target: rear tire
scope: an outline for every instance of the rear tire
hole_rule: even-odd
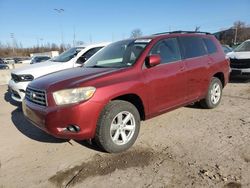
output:
[[[126,101],[119,100],[115,100],[107,104],[100,115],[97,125],[95,139],[98,145],[106,151],[110,153],[116,153],[121,152],[126,150],[132,146],[136,140],[138,136],[140,128],[140,116],[138,111],[136,107],[132,104]]]
[[[212,109],[218,106],[220,103],[222,96],[222,84],[219,78],[213,77],[210,83],[207,94],[205,99],[201,100],[200,103],[202,107],[208,109]]]

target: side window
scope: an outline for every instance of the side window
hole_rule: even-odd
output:
[[[169,39],[165,39],[159,42],[151,49],[150,54],[151,55],[155,54],[160,55],[162,64],[163,63],[167,63],[176,61],[181,60],[181,56],[180,51],[178,45],[177,39],[175,38],[167,38]]]
[[[82,64],[86,62],[84,61],[86,61],[97,52],[101,49],[103,48],[101,47],[96,47],[98,48],[93,48],[84,53],[80,58],[79,56],[79,59],[77,61],[78,64]]]
[[[98,48],[94,48],[89,50],[85,53],[81,56],[86,58],[87,59],[88,59],[101,49],[103,47],[96,47]]]
[[[217,48],[213,41],[211,39],[207,38],[203,38],[203,40],[206,46],[208,53],[211,54],[217,52]]]
[[[196,37],[190,36],[192,37],[180,37],[180,39],[183,51],[184,58],[192,58],[202,56],[208,53],[206,51],[204,45],[204,44],[201,38],[200,37]]]

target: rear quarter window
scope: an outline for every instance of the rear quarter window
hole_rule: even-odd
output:
[[[209,54],[212,54],[217,52],[217,48],[214,42],[209,38],[203,38],[203,40],[206,46],[207,50]]]
[[[188,58],[193,58],[202,56],[207,54],[204,44],[203,40],[199,37],[191,36],[180,37],[180,41],[182,48],[183,57],[187,59]]]

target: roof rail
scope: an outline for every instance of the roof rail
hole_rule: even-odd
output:
[[[152,35],[156,35],[171,34],[175,34],[179,33],[183,34],[188,33],[195,33],[202,34],[211,35],[211,33],[207,32],[193,31],[187,31],[178,30],[178,31],[167,32],[157,33]]]

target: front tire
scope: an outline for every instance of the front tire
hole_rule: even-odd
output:
[[[208,91],[205,99],[203,99],[200,103],[203,108],[212,109],[218,106],[220,103],[222,95],[222,84],[219,78],[213,77],[210,83]]]
[[[110,153],[116,153],[121,152],[126,150],[132,146],[136,140],[138,136],[140,128],[140,116],[138,111],[136,107],[132,104],[126,101],[118,100],[114,100],[116,101],[112,101],[105,107],[100,116],[97,125],[95,139],[98,145],[106,151]]]

